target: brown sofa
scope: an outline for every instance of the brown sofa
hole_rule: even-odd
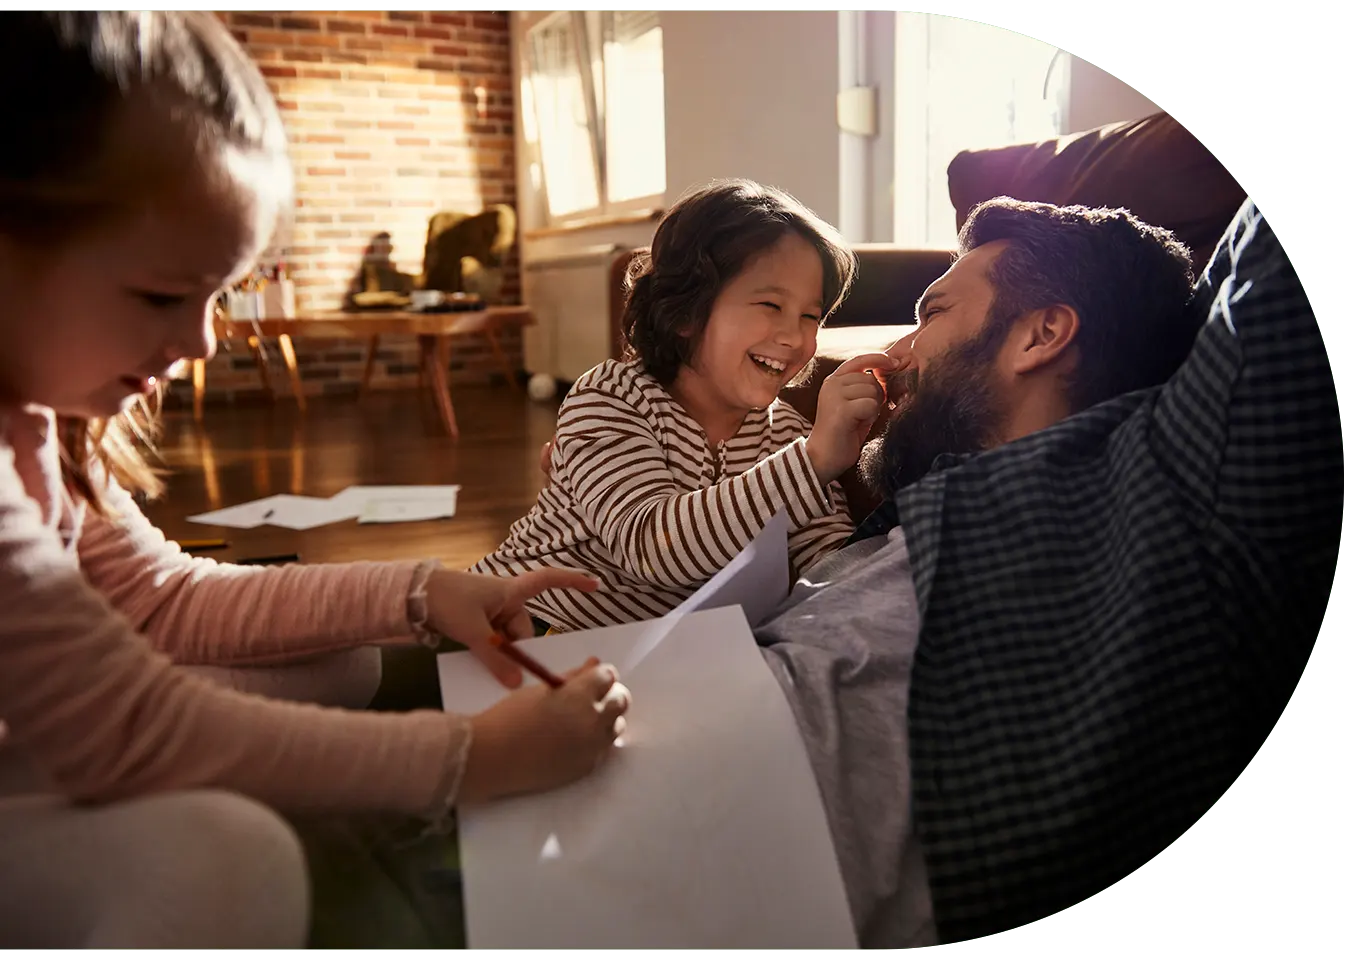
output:
[[[949,194],[960,226],[974,205],[998,195],[1059,204],[1124,207],[1146,221],[1170,229],[1191,249],[1197,271],[1206,263],[1218,239],[1245,198],[1245,192],[1206,148],[1171,116],[1162,112],[1143,119],[1114,124],[1037,143],[964,151],[948,167]],[[810,419],[814,419],[817,393],[823,378],[840,362],[855,355],[885,347],[908,331],[914,320],[914,304],[927,286],[947,269],[953,257],[949,252],[884,244],[856,245],[860,273],[840,309],[829,318],[819,338],[818,361],[811,379],[785,391],[785,398]],[[616,357],[622,355],[623,276],[638,249],[621,252],[611,266],[611,335]],[[868,502],[853,477],[843,478],[856,507]]]

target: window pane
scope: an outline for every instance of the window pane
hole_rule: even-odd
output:
[[[606,174],[608,199],[615,202],[665,193],[666,186],[663,59],[661,30],[655,13],[622,12],[604,15],[611,20],[604,45],[604,70],[607,109],[605,127]]]
[[[930,122],[927,144],[928,169],[932,180],[928,239],[950,245],[955,237],[955,212],[948,196],[947,167],[962,150],[1015,144],[1048,138],[1057,134],[1059,121],[1056,100],[1043,98],[1045,74],[1056,50],[1052,46],[994,26],[946,16],[929,17],[929,64],[928,107]]]
[[[550,213],[555,216],[596,208],[600,204],[582,82],[574,47],[570,20],[559,14],[535,26],[529,33],[530,79],[539,144]]]
[[[912,129],[902,131],[900,146],[913,152],[910,170],[899,160],[900,190],[913,192],[924,187],[923,201],[903,206],[912,222],[895,231],[900,241],[952,248],[955,241],[955,212],[948,194],[947,168],[955,156],[964,150],[1008,145],[1046,139],[1058,135],[1065,71],[1051,68],[1057,51],[1055,47],[997,27],[949,16],[899,13],[910,35],[899,32],[900,50],[910,49],[915,62],[899,64],[899,96],[915,98],[915,109],[902,112],[912,117]]]

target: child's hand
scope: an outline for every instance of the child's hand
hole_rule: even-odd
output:
[[[512,794],[539,791],[565,785],[590,773],[606,758],[626,725],[623,716],[630,705],[630,692],[618,682],[616,670],[592,657],[586,664],[564,676],[565,684],[557,690],[539,684],[512,694],[472,719],[473,733],[459,799],[464,802],[481,802]]]
[[[876,353],[858,356],[844,362],[824,380],[819,393],[816,421],[807,443],[807,451],[822,486],[829,484],[857,462],[863,445],[886,398],[882,383],[873,371],[897,369],[897,361],[889,355]]]
[[[524,606],[526,601],[548,589],[572,589],[590,592],[598,588],[599,581],[585,572],[556,568],[545,568],[514,577],[502,577],[448,570],[434,570],[427,583],[427,621],[429,628],[467,646],[505,687],[516,688],[522,681],[521,669],[491,645],[492,635],[503,634],[511,639],[524,639],[533,635],[532,621]]]

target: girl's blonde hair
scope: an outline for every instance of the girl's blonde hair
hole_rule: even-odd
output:
[[[0,115],[7,142],[0,154],[0,230],[39,255],[81,230],[125,216],[143,203],[157,181],[187,174],[223,146],[266,158],[284,209],[291,193],[286,137],[278,110],[264,77],[215,15],[207,12],[60,12],[10,12],[0,30],[0,88],[9,91]],[[103,473],[133,491],[155,496],[163,487],[158,472],[147,463],[159,406],[159,396],[109,420],[60,419],[59,428],[65,479],[71,491],[102,510],[96,474]],[[149,99],[184,136],[188,151],[151,152],[117,135],[127,105]]]

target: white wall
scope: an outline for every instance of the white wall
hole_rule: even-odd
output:
[[[1132,45],[1089,46],[1073,49],[1067,132],[1076,132],[1112,122],[1136,119],[1164,109],[1176,114],[1243,113],[1343,113],[1360,111],[1360,51],[1355,48],[1270,49],[1221,46],[1165,50],[1140,49]]]
[[[839,69],[840,90],[866,86],[876,91],[877,114],[874,135],[840,131],[839,216],[831,219],[851,243],[891,242],[894,230],[894,208],[896,95],[895,72],[897,13],[889,11],[840,11],[837,16],[840,30]]]
[[[1107,70],[1092,63],[1080,54],[1062,57],[1068,77],[1068,96],[1062,117],[1062,133],[1079,133],[1104,124],[1113,124],[1148,116],[1166,109],[1161,103]]]
[[[668,203],[693,186],[714,178],[741,176],[785,189],[830,222],[838,218],[839,139],[836,118],[838,51],[836,12],[662,12],[661,17],[665,73]]]

